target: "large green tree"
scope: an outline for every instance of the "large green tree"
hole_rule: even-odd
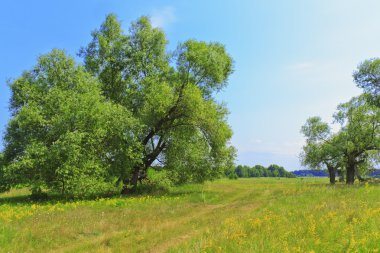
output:
[[[134,165],[131,173],[120,173],[119,179],[136,187],[139,174],[144,172],[155,163],[162,163],[163,167],[169,171],[172,178],[175,182],[195,181],[199,182],[204,180],[213,178],[223,172],[226,166],[230,166],[234,156],[234,150],[229,144],[232,132],[226,121],[228,112],[225,106],[214,99],[213,95],[227,85],[228,76],[233,72],[233,62],[222,44],[216,43],[208,43],[190,40],[180,44],[174,52],[168,52],[166,48],[168,42],[163,31],[157,28],[153,28],[148,18],[143,17],[132,24],[128,33],[124,33],[120,23],[114,15],[109,15],[99,29],[92,33],[92,41],[85,47],[81,49],[80,54],[84,60],[86,70],[100,81],[102,93],[108,101],[112,102],[128,111],[142,128],[137,137],[142,150],[138,155],[140,159]]]
[[[234,164],[235,150],[229,143],[232,132],[226,120],[228,113],[225,105],[216,101],[213,95],[225,87],[233,68],[233,62],[222,44],[189,40],[180,44],[174,52],[168,52],[166,48],[168,43],[162,30],[153,28],[148,18],[144,17],[133,23],[128,34],[123,33],[120,23],[114,15],[109,15],[99,29],[92,33],[92,40],[87,47],[81,49],[80,54],[84,59],[84,66],[79,66],[62,51],[56,50],[39,58],[37,65],[10,84],[12,95],[10,106],[13,116],[6,131],[4,157],[0,176],[3,191],[14,185],[28,185],[37,193],[44,187],[63,192],[77,192],[92,191],[115,182],[124,182],[123,192],[127,192],[131,186],[136,189],[139,177],[146,174],[149,167],[156,165],[166,170],[174,183],[199,182],[217,177]]]
[[[343,154],[343,161],[345,166],[347,178],[346,180],[347,184],[353,184],[355,179],[355,175],[358,176],[358,168],[368,164],[370,156],[379,151],[380,145],[379,139],[380,129],[380,109],[377,107],[367,103],[366,95],[360,95],[362,96],[352,98],[349,102],[339,105],[338,110],[334,117],[337,122],[341,124],[341,130],[337,136],[339,145],[340,152]]]
[[[30,71],[24,72],[21,76],[9,84],[12,92],[10,107],[13,116],[8,125],[5,136],[5,147],[0,176],[1,183],[1,190],[7,190],[10,186],[21,185],[29,186],[33,193],[39,193],[43,187],[64,193],[79,194],[95,192],[109,186],[115,176],[125,172],[124,170],[130,169],[138,158],[135,151],[141,149],[136,137],[140,129],[137,121],[130,112],[121,106],[107,101],[101,94],[100,83],[80,66],[76,65],[73,59],[65,55],[64,51],[54,50],[52,52],[39,58],[36,66]]]

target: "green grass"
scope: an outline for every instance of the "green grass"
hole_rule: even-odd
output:
[[[378,252],[380,247],[380,185],[357,185],[350,187],[344,185],[328,186],[328,179],[285,179],[261,178],[256,179],[222,180],[201,185],[189,185],[173,189],[170,193],[160,196],[150,196],[118,197],[107,199],[72,201],[65,201],[57,199],[43,202],[31,202],[25,195],[29,193],[23,189],[0,195],[0,252]]]

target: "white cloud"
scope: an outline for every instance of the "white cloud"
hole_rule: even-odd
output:
[[[165,7],[158,9],[153,10],[151,17],[152,26],[155,27],[163,28],[167,28],[167,26],[175,22],[176,21],[175,8],[172,6],[165,6]]]
[[[246,152],[265,153],[269,153],[275,155],[283,155],[298,156],[304,143],[304,141],[303,140],[295,141],[274,142],[258,140],[251,140],[251,141],[243,143],[235,144],[235,145],[238,149],[239,152]]]
[[[310,61],[308,62],[302,62],[285,65],[283,71],[289,75],[287,76],[296,77],[302,77],[303,82],[305,81],[305,77],[311,80],[317,80],[319,81],[324,79],[327,80],[331,80],[330,76],[335,78],[333,79],[342,81],[342,79],[351,81],[350,71],[347,72],[347,67],[351,69],[354,67],[345,65],[340,62],[332,61]]]
[[[316,66],[311,62],[301,62],[303,63],[292,64],[287,66],[287,70],[288,69],[292,71],[303,71],[312,69],[312,68]]]

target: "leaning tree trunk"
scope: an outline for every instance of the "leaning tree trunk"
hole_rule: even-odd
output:
[[[143,163],[134,167],[131,178],[124,180],[128,182],[128,183],[124,185],[123,189],[121,193],[124,194],[131,192],[135,192],[137,190],[137,186],[140,172],[142,172],[146,173],[148,169],[160,154],[166,146],[166,144],[162,136],[161,136],[158,141],[157,145],[151,153],[145,155],[143,159]],[[144,140],[142,145],[146,145],[149,140],[154,136],[156,130],[154,131],[152,130]],[[158,124],[161,126],[164,121],[162,118],[162,122]],[[133,186],[132,187],[129,191],[128,185],[129,185]]]
[[[329,174],[330,184],[335,184],[336,180],[335,179],[336,175],[336,171],[334,167],[332,166],[328,166],[328,170]]]

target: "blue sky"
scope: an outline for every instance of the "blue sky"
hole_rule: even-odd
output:
[[[234,131],[233,143],[238,149],[238,163],[250,165],[275,163],[284,166],[289,170],[299,169],[298,155],[304,140],[299,130],[309,116],[320,115],[325,120],[331,122],[331,116],[337,105],[360,93],[353,83],[351,75],[358,63],[365,59],[379,56],[380,48],[379,16],[380,0],[289,0],[285,1],[277,0],[258,1],[252,0],[220,1],[182,0],[151,0],[143,1],[121,0],[68,0],[64,1],[38,0],[1,0],[0,8],[0,129],[3,133],[9,117],[7,108],[10,94],[6,84],[6,80],[18,77],[23,71],[31,68],[40,54],[46,53],[53,48],[62,48],[72,55],[76,54],[81,46],[86,45],[90,40],[90,32],[98,27],[108,13],[115,13],[122,20],[124,29],[128,29],[130,22],[142,15],[149,15],[154,25],[164,29],[170,42],[169,48],[175,48],[177,44],[191,38],[206,41],[217,41],[223,43],[235,61],[235,73],[231,76],[228,88],[218,95],[218,99],[226,102],[231,113],[229,121]]]

